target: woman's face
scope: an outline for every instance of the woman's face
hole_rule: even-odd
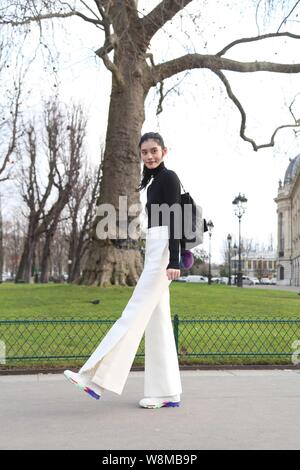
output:
[[[146,167],[150,169],[156,168],[162,161],[167,152],[167,148],[162,148],[154,139],[150,139],[145,141],[141,144],[141,146],[140,151],[142,160]]]

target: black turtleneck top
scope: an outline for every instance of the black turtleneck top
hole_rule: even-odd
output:
[[[161,214],[159,214],[159,221],[151,220],[151,204],[161,204],[166,203],[169,207],[176,203],[180,203],[180,197],[181,191],[179,178],[175,172],[166,168],[163,161],[162,161],[159,166],[151,170],[151,174],[153,177],[152,183],[147,187],[147,199],[146,208],[148,219],[148,228],[149,228],[155,225],[163,226]],[[179,262],[180,240],[174,236],[176,232],[174,229],[174,224],[176,219],[173,211],[170,211],[170,220],[168,225],[169,233],[169,247],[170,257],[167,269],[171,268],[174,269],[180,269]]]

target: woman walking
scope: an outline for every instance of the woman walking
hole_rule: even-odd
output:
[[[144,164],[142,179],[138,190],[143,189],[151,182],[147,189],[147,199],[146,208],[148,219],[148,226],[146,234],[144,269],[121,316],[114,324],[90,357],[77,373],[65,371],[66,378],[93,397],[99,399],[106,389],[118,394],[122,392],[142,337],[145,332],[145,355],[144,398],[140,400],[139,405],[145,408],[175,407],[180,405],[180,395],[182,391],[178,360],[170,312],[169,284],[180,276],[180,241],[177,235],[179,220],[171,210],[167,224],[161,212],[154,212],[162,204],[169,209],[174,204],[180,204],[180,181],[175,172],[166,168],[164,164],[164,157],[168,153],[161,135],[153,132],[142,135],[139,145],[141,157]]]

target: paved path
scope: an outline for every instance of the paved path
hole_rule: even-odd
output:
[[[252,285],[243,284],[243,287],[253,289],[260,289],[275,290],[290,291],[298,293],[300,293],[300,287],[298,286],[293,286],[273,285],[258,285],[250,286]],[[235,287],[236,289],[236,285],[231,287]]]
[[[143,372],[131,372],[122,395],[107,392],[98,402],[74,387],[59,374],[10,376],[0,376],[0,420],[1,424],[0,449],[150,449],[300,449],[300,370],[254,370],[208,371],[191,371],[181,371],[183,390],[181,407],[150,410],[139,408],[137,404],[143,393]]]

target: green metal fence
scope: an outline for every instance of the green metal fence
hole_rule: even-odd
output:
[[[295,342],[300,339],[300,319],[212,319],[182,320],[175,314],[173,321],[174,335],[180,363],[201,363],[220,364],[229,363],[233,364],[244,363],[253,364],[262,363],[291,363],[293,352],[295,356]],[[82,364],[90,355],[116,320],[76,319],[55,320],[51,319],[43,320],[35,319],[33,320],[0,320],[0,343],[5,353],[0,354],[0,367],[4,368],[17,365],[50,364],[54,365],[69,364]],[[137,352],[135,363],[143,363],[144,349],[144,338]]]

